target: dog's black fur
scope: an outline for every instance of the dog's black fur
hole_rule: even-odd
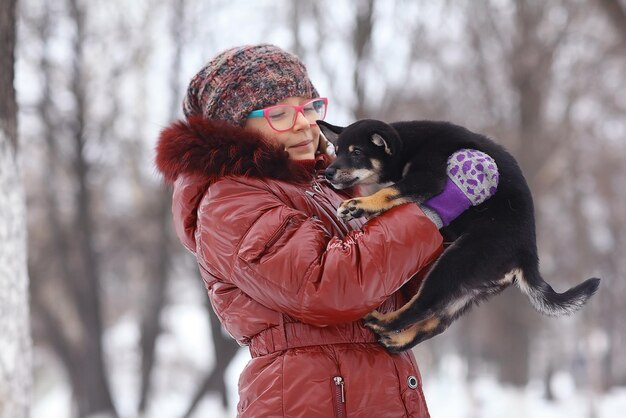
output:
[[[361,120],[345,128],[318,121],[323,134],[336,146],[337,159],[327,168],[326,177],[337,189],[360,184],[394,183],[371,196],[348,200],[339,207],[338,215],[345,218],[376,215],[396,205],[410,201],[421,202],[440,193],[445,186],[447,158],[459,149],[475,149],[490,155],[497,164],[500,177],[497,192],[483,203],[467,210],[441,232],[455,243],[447,248],[428,274],[417,295],[398,311],[388,314],[374,312],[365,318],[366,325],[381,336],[381,343],[392,352],[403,351],[442,332],[472,305],[502,290],[514,282],[529,297],[536,310],[548,315],[570,314],[579,309],[598,288],[599,279],[592,278],[559,295],[539,274],[533,202],[530,190],[515,159],[501,146],[484,136],[447,122],[423,121],[398,122],[389,124],[375,120]]]

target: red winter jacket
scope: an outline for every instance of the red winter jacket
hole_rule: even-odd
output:
[[[427,417],[428,413],[422,392],[420,375],[412,353],[389,354],[377,342],[374,334],[362,326],[360,318],[376,308],[383,311],[398,309],[406,299],[400,287],[441,253],[442,239],[437,229],[415,204],[401,205],[364,224],[353,221],[347,224],[335,217],[336,206],[347,197],[328,187],[319,170],[326,165],[322,156],[308,165],[289,160],[286,153],[257,135],[217,122],[194,118],[176,122],[162,132],[157,148],[157,165],[166,179],[174,184],[173,217],[176,231],[183,244],[195,255],[213,307],[225,328],[240,344],[249,346],[252,357],[239,379],[239,417]]]

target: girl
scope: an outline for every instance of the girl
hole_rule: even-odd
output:
[[[173,183],[173,216],[176,233],[185,247],[194,253],[213,307],[224,327],[240,344],[248,346],[252,357],[239,379],[238,417],[428,417],[418,369],[411,351],[391,356],[377,341],[377,336],[362,326],[360,319],[374,309],[384,312],[399,308],[405,301],[409,285],[414,293],[420,279],[409,280],[436,258],[442,249],[442,238],[436,226],[417,204],[404,204],[368,221],[356,220],[346,223],[336,217],[336,207],[351,195],[333,190],[323,179],[323,169],[329,164],[328,145],[315,122],[326,117],[327,99],[320,97],[301,62],[293,55],[271,44],[231,48],[216,56],[191,80],[183,106],[186,120],[175,122],[160,134],[155,162],[167,181]],[[445,204],[459,212],[470,205],[458,197],[449,199]]]

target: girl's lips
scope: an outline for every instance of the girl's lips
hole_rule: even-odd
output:
[[[296,144],[290,147],[291,148],[295,148],[304,147],[312,143],[312,141],[313,140],[309,139]]]

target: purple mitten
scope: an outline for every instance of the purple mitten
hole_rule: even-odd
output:
[[[480,151],[469,149],[462,149],[452,154],[447,160],[447,173],[448,177],[443,191],[439,194],[422,203],[422,210],[436,223],[439,228],[446,226],[467,209],[471,206],[475,206],[481,204],[496,192],[499,179],[498,169],[494,160],[488,155]]]

